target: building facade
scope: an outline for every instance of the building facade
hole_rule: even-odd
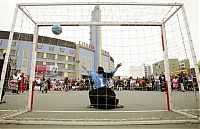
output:
[[[59,79],[63,79],[66,77],[70,78],[68,79],[73,79],[82,78],[83,75],[87,76],[87,73],[81,68],[82,64],[86,65],[89,69],[95,70],[94,66],[95,54],[95,50],[94,46],[84,43],[80,43],[82,42],[77,43],[49,37],[42,36],[38,36],[37,50],[36,61],[36,66],[41,67],[47,66],[56,67],[58,68],[57,73],[53,75],[48,75],[45,71],[44,69],[44,72],[37,72],[36,70],[36,76],[44,75],[44,74],[50,77],[50,78]],[[13,71],[18,70],[20,70],[27,75],[30,75],[30,71],[32,55],[32,40],[33,35],[31,34],[14,33],[13,41],[10,54],[11,62]],[[7,46],[8,42],[9,32],[5,31],[0,31],[0,58],[4,58],[2,56],[6,51]],[[109,70],[113,68],[114,66],[114,61],[112,57],[110,56],[108,52],[101,50],[102,58],[103,62],[104,62],[102,66],[106,69],[104,70]],[[19,36],[17,36],[20,35],[20,39]]]
[[[140,77],[138,78],[146,77],[150,76],[152,73],[151,66],[146,64],[142,64],[141,66],[130,66],[129,69],[129,75],[134,78]]]
[[[190,69],[190,64],[188,59],[185,59],[180,61],[177,59],[169,59],[169,69],[170,73],[184,69]],[[153,74],[161,74],[165,72],[164,64],[164,60],[162,60],[153,64]]]
[[[186,69],[190,69],[190,66],[189,59],[182,59],[184,60],[180,60],[179,63],[179,69],[181,70]]]

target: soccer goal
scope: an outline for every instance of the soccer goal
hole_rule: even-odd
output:
[[[124,2],[120,3],[105,2],[86,3],[82,2],[78,3],[17,3],[10,32],[0,32],[5,35],[1,40],[0,50],[6,53],[5,59],[1,76],[0,91],[0,95],[3,94],[2,90],[6,89],[5,96],[6,103],[0,104],[2,121],[7,120],[17,120],[13,122],[22,123],[31,120],[38,124],[38,120],[58,124],[62,121],[65,124],[72,124],[70,120],[91,124],[98,121],[108,119],[114,124],[142,124],[183,123],[190,122],[195,123],[199,122],[199,94],[200,76],[193,44],[184,6],[182,3],[136,3],[132,2],[128,3]],[[110,88],[114,90],[119,101],[125,107],[111,110],[104,110],[85,107],[90,103],[88,92],[94,87],[87,73],[82,67],[83,65],[95,72],[99,65],[103,67],[105,72],[112,70],[119,63],[123,64],[109,81]],[[6,76],[6,71],[8,64],[11,65],[9,77]],[[4,86],[4,80],[8,80],[7,86]]]

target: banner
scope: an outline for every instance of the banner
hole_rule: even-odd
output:
[[[42,65],[36,65],[35,71],[37,75],[40,74],[42,74],[46,76],[57,76],[58,72],[58,66],[48,65],[50,66]]]

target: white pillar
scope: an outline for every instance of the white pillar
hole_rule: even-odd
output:
[[[8,61],[11,47],[13,39],[14,31],[15,26],[17,17],[18,9],[18,5],[16,5],[15,11],[12,23],[11,30],[9,36],[9,38],[6,51],[6,55],[4,61],[3,67],[1,75],[0,86],[0,97],[2,94],[3,88],[5,77],[6,72],[7,68]]]
[[[75,67],[75,79],[81,78],[81,76],[79,67],[81,67],[79,61],[80,63],[80,54],[79,56],[80,50],[80,44],[77,44],[76,47],[76,53],[75,57],[76,55],[75,64],[76,62]]]
[[[30,72],[29,85],[29,93],[28,106],[28,110],[31,111],[32,111],[33,105],[33,95],[34,91],[33,86],[33,82],[35,79],[35,74],[36,58],[36,47],[37,47],[36,45],[38,41],[38,26],[36,23],[34,30],[33,40],[32,47],[32,51],[31,66]]]
[[[167,94],[167,99],[168,103],[166,104],[170,104],[168,106],[168,110],[171,110],[172,108],[172,95],[171,86],[170,75],[169,66],[168,51],[167,43],[166,34],[165,25],[164,23],[161,27],[162,41],[163,50],[164,62],[165,74],[165,78],[167,82],[168,93]]]
[[[101,26],[91,26],[90,32],[91,36],[90,39],[91,37],[90,41],[91,40],[90,42],[92,42],[89,44],[94,45],[95,49],[94,56],[95,56],[94,61],[94,70],[97,70],[98,66],[101,66],[102,64],[102,55],[101,57],[102,53],[101,54],[102,47],[102,43],[101,36],[102,38],[101,31]],[[101,11],[99,5],[96,5],[92,13],[92,22],[101,22]]]

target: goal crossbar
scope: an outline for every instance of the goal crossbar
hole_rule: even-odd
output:
[[[19,3],[18,6],[55,6],[70,5],[134,5],[149,6],[181,6],[184,4],[180,3],[154,3],[142,2],[144,3],[136,2],[114,2],[116,3],[110,2],[54,2],[52,3]]]
[[[29,12],[26,7],[33,6],[61,6],[80,5],[85,5],[83,6],[90,5],[117,5],[115,6],[120,5],[131,6],[129,5],[136,6],[167,6],[175,7],[176,9],[172,14],[165,18],[163,18],[163,23],[155,21],[154,22],[150,21],[140,22],[142,23],[134,22],[135,23],[130,22],[126,23],[106,22],[101,22],[97,23],[91,22],[86,23],[88,22],[78,23],[80,22],[72,23],[66,22],[56,23],[57,24],[59,24],[63,26],[121,26],[121,24],[123,24],[122,26],[160,26],[164,23],[165,23],[180,9],[183,5],[183,3],[151,3],[129,2],[115,2],[117,3],[109,2],[55,2],[51,3],[19,3],[16,5],[31,21],[36,24],[36,23],[40,26],[49,26],[55,24],[55,23],[56,22],[52,23],[49,22],[44,24],[44,21],[42,24],[41,22],[37,23],[37,21],[33,18]]]
[[[104,22],[100,21],[102,22],[38,22],[37,25],[41,27],[42,26],[51,26],[55,24],[58,24],[62,26],[162,26],[163,23],[161,22],[107,22],[109,21]]]

